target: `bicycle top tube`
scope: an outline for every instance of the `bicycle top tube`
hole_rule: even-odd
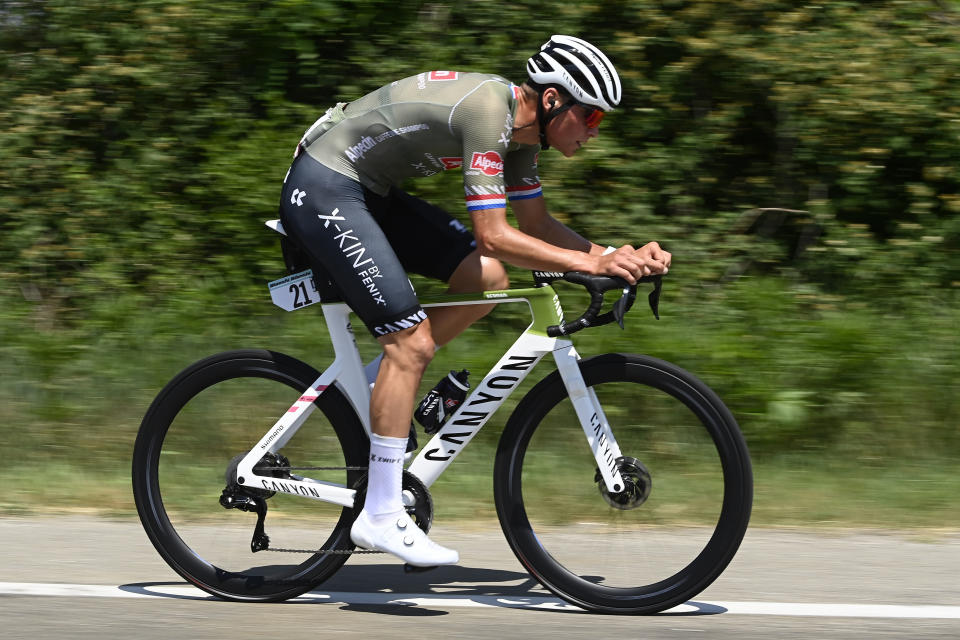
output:
[[[640,278],[636,284],[631,285],[619,277],[593,275],[580,272],[559,273],[534,271],[535,287],[462,294],[444,294],[420,296],[421,303],[423,307],[527,301],[534,317],[529,331],[553,337],[565,336],[588,327],[600,326],[616,321],[622,329],[624,325],[623,318],[633,305],[638,284],[644,282],[652,282],[653,288],[647,299],[655,318],[659,320],[659,300],[662,283],[662,275],[653,275]],[[576,320],[564,322],[562,309],[557,295],[550,283],[560,279],[584,287],[590,296],[590,305]],[[600,313],[606,292],[619,288],[622,292],[620,299],[605,313]]]
[[[424,308],[481,304],[497,304],[515,302],[527,302],[533,317],[527,332],[546,336],[549,328],[563,322],[563,313],[558,296],[551,286],[546,286],[487,291],[472,293],[423,295],[419,297],[421,304]]]

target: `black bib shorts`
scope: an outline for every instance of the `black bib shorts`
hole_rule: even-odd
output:
[[[344,300],[360,318],[376,338],[414,326],[427,318],[406,273],[415,273],[446,282],[466,256],[475,250],[476,243],[469,230],[445,211],[393,187],[386,196],[377,195],[357,181],[327,168],[304,152],[294,160],[281,192],[280,217],[286,233],[308,258],[316,273],[326,272],[339,290]]]

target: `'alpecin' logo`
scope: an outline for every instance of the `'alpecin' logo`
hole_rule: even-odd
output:
[[[491,176],[496,176],[502,174],[504,166],[503,161],[499,153],[495,151],[489,151],[485,153],[474,152],[469,168],[479,170],[486,175]]]

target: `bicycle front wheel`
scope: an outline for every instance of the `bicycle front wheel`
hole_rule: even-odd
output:
[[[588,610],[609,613],[650,614],[687,602],[717,578],[733,557],[747,528],[752,502],[752,473],[747,448],[734,418],[715,393],[688,372],[666,362],[645,356],[608,353],[579,363],[586,384],[596,393],[622,454],[617,463],[626,484],[622,493],[608,492],[558,372],[546,377],[523,398],[508,422],[499,445],[495,469],[495,499],[500,522],[512,550],[531,574],[556,595]]]
[[[140,520],[157,551],[178,574],[207,592],[227,599],[247,601],[277,601],[304,593],[330,576],[343,564],[354,547],[348,533],[355,515],[351,509],[275,490],[251,488],[236,489],[236,465],[319,376],[315,369],[291,357],[270,351],[246,350],[225,352],[198,362],[177,375],[158,395],[142,421],[133,456],[133,489]],[[283,479],[304,476],[351,487],[364,473],[346,467],[365,466],[369,446],[362,426],[347,399],[332,385],[314,401],[317,407],[289,442],[272,457],[261,459],[260,466],[273,469],[259,473],[277,478],[274,489],[284,486]],[[269,539],[269,549],[253,551],[252,544],[259,514],[221,505],[221,493],[231,485],[240,501],[252,496],[267,505],[264,530]],[[304,471],[295,467],[324,467]]]

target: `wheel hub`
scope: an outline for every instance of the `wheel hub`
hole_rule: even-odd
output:
[[[256,497],[269,498],[275,495],[274,491],[256,488],[246,484],[241,485],[237,480],[238,476],[237,472],[239,464],[247,454],[243,453],[236,456],[229,462],[225,474],[227,489],[232,489],[242,494]],[[279,478],[289,478],[290,474],[288,470],[290,463],[286,457],[278,453],[268,452],[254,465],[254,470],[261,474]]]
[[[649,497],[652,487],[652,478],[645,466],[636,458],[621,456],[616,461],[617,467],[625,485],[624,491],[618,492],[610,492],[607,488],[599,469],[596,470],[595,479],[602,497],[609,505],[617,509],[628,510],[641,506]]]

